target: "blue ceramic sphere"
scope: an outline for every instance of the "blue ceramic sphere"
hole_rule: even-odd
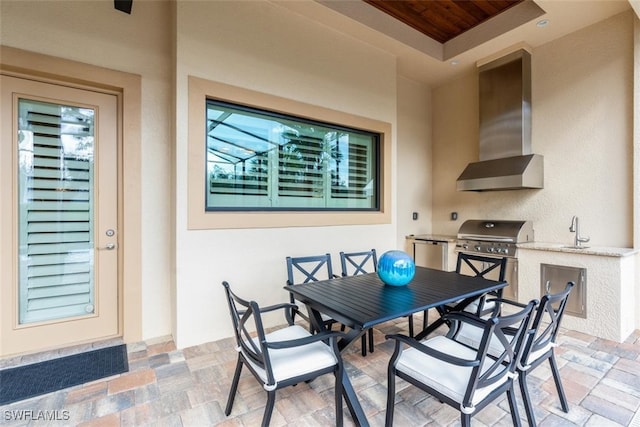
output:
[[[377,273],[379,277],[385,284],[393,286],[403,286],[408,284],[413,278],[415,274],[415,264],[413,259],[405,252],[397,250],[386,251],[380,258],[378,262]]]

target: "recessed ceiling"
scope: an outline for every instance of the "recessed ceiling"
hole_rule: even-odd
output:
[[[406,0],[399,1],[378,0],[362,0],[420,32],[441,43],[445,43],[465,32],[488,20],[523,1],[523,0]]]
[[[316,0],[320,3],[406,45],[441,61],[446,61],[544,15],[545,11],[532,0],[501,2],[487,0],[464,1],[442,0],[410,0],[394,1],[372,0],[350,1]]]
[[[414,26],[404,22],[408,17],[400,19],[372,4],[378,2],[395,4],[396,9],[403,8],[402,4],[435,8],[431,3],[458,7],[466,2],[469,9],[473,1],[433,0],[319,0],[307,1],[269,0],[275,4],[306,17],[311,20],[396,56],[397,70],[400,75],[431,86],[437,86],[468,72],[482,63],[522,47],[530,50],[630,9],[629,0],[535,0],[511,1],[511,6],[504,8],[490,17],[472,26],[454,37],[451,29],[447,40],[443,42],[418,30]],[[454,12],[449,13],[445,11],[442,19],[452,21]],[[548,20],[548,25],[540,27],[535,24],[542,19]],[[409,13],[415,21],[419,11]],[[491,0],[478,1],[486,6]]]

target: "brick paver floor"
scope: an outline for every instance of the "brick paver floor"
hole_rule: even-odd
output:
[[[260,424],[266,400],[266,393],[245,368],[232,414],[226,418],[224,411],[236,361],[236,354],[232,339],[227,339],[178,350],[170,337],[128,345],[130,372],[0,407],[0,425],[13,426],[145,426],[256,426]],[[640,426],[640,331],[636,331],[622,344],[567,330],[562,330],[556,354],[570,406],[569,413],[562,412],[548,365],[542,366],[529,375],[529,384],[539,426]],[[383,325],[375,331],[376,351],[362,358],[358,341],[343,354],[346,368],[358,396],[372,426],[383,426],[386,408],[386,371],[393,344],[385,340],[384,335],[390,333],[407,333],[407,320],[403,318]],[[334,424],[333,377],[323,376],[309,383],[302,384],[279,391],[272,419],[271,426],[325,426]],[[459,426],[459,412],[398,379],[395,426]],[[508,403],[505,398],[487,407],[473,418],[472,426],[511,426]],[[52,356],[47,354],[0,361],[0,368],[28,363]],[[345,426],[353,425],[349,412],[345,408]],[[524,411],[520,402],[520,415],[526,425]]]

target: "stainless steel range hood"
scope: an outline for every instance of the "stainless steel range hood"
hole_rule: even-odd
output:
[[[457,180],[457,191],[480,191],[543,188],[543,156],[531,153],[531,58],[529,52],[522,49],[479,67],[480,111],[479,146],[479,162],[469,164]]]

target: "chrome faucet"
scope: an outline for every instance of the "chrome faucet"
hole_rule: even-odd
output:
[[[570,228],[569,227],[570,232],[571,232],[575,233],[574,246],[576,247],[580,247],[582,243],[584,243],[589,242],[590,238],[591,237],[580,237],[579,222],[579,220],[577,216],[573,216]]]

